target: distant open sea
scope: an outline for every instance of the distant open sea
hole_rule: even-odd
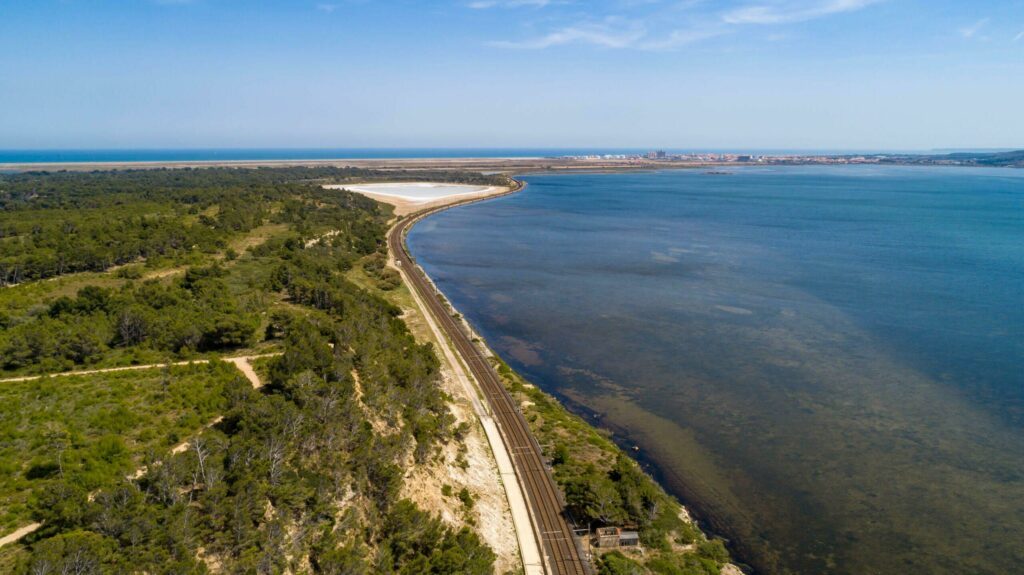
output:
[[[221,148],[217,149],[98,149],[0,150],[0,163],[82,163],[105,162],[163,162],[304,160],[361,159],[454,158],[545,157],[610,154],[643,154],[649,149],[625,148],[333,148],[295,148],[239,149]],[[795,153],[873,153],[868,150],[755,150],[669,149],[669,153],[723,153],[730,152],[765,155]]]
[[[517,370],[601,425],[613,430],[624,445],[639,445],[642,460],[715,531],[730,537],[743,557],[764,573],[837,574],[1021,574],[1024,563],[1024,170],[861,166],[833,167],[740,168],[720,176],[701,170],[606,174],[530,175],[525,192],[444,212],[420,222],[408,236],[412,252],[454,304]]]

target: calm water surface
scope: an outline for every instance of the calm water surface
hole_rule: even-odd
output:
[[[1012,573],[1024,562],[1024,171],[949,168],[795,167],[738,169],[721,176],[695,170],[637,174],[530,176],[524,193],[444,212],[417,225],[408,238],[412,251],[442,289],[514,367],[640,448],[666,486],[694,506],[715,530],[732,537],[745,558],[768,573]]]

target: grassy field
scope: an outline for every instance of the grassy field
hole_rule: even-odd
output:
[[[189,437],[221,412],[224,406],[223,391],[225,385],[242,377],[233,365],[217,363],[78,376],[57,377],[33,381],[0,384],[0,532],[6,533],[30,521],[29,504],[33,492],[62,475],[90,490],[96,489],[132,472],[140,466],[148,450],[165,450]]]
[[[60,296],[74,296],[79,289],[88,285],[92,285],[109,288],[117,288],[124,284],[126,280],[116,277],[113,272],[80,272],[46,280],[27,283],[0,288],[0,314],[10,317],[44,311],[48,303]]]

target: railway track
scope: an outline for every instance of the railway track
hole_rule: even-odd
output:
[[[475,199],[426,210],[413,214],[396,224],[387,235],[388,246],[396,261],[405,271],[413,287],[463,359],[482,390],[498,427],[507,451],[512,459],[516,474],[526,496],[537,540],[542,542],[546,570],[554,575],[590,575],[591,570],[582,550],[564,514],[564,503],[551,474],[544,462],[540,447],[513,399],[505,388],[499,376],[483,351],[475,345],[461,324],[455,320],[426,275],[409,254],[405,244],[405,234],[420,219],[449,208],[483,200]],[[522,188],[516,187],[507,193],[512,193]]]

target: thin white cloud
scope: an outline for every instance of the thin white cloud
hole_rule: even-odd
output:
[[[748,1],[743,5],[730,9],[692,18],[690,24],[672,29],[671,22],[659,21],[654,15],[634,20],[629,27],[619,25],[622,19],[608,17],[600,25],[589,22],[564,26],[542,35],[518,41],[491,41],[492,46],[520,49],[542,49],[571,44],[588,44],[607,48],[647,50],[655,51],[676,49],[731,33],[739,27],[749,25],[778,25],[815,19],[841,13],[856,11],[885,0],[758,0],[754,3]],[[499,7],[542,6],[561,4],[565,0],[477,0],[467,6],[479,9]],[[703,0],[684,0],[674,5],[675,15],[703,2]],[[619,0],[630,5],[649,4],[658,0]]]
[[[468,3],[468,7],[475,9],[502,8],[507,8],[530,7],[541,8],[547,6],[552,3],[551,0],[479,0]]]
[[[753,4],[746,5],[729,11],[723,14],[722,18],[724,22],[735,25],[756,24],[762,25],[783,24],[811,20],[835,14],[860,10],[881,0],[819,0],[815,1],[793,1]]]
[[[521,49],[542,49],[557,46],[572,44],[587,44],[609,48],[624,48],[635,46],[646,34],[645,30],[639,25],[633,25],[621,30],[617,30],[607,25],[582,24],[584,25],[570,26],[557,30],[545,35],[521,41],[493,41],[491,45],[499,47]]]
[[[650,51],[662,51],[675,49],[728,33],[726,28],[699,28],[675,30],[662,37],[652,37],[642,25],[635,23],[619,30],[607,25],[581,25],[565,27],[545,35],[521,41],[501,41],[491,42],[492,46],[530,50],[537,50],[569,44],[587,44],[607,48],[618,49],[629,48]]]
[[[1022,31],[1016,35],[1012,41],[1016,43],[1024,39],[1024,31]]]
[[[321,3],[316,5],[316,10],[328,13],[332,13],[340,7],[336,4],[325,3]]]
[[[713,38],[727,33],[727,30],[723,28],[696,28],[690,29],[673,30],[666,38],[646,40],[637,44],[638,48],[655,51],[670,50],[679,48]]]
[[[971,39],[977,36],[980,31],[989,23],[990,19],[988,18],[984,18],[979,20],[973,24],[959,29],[959,34],[965,39]]]

